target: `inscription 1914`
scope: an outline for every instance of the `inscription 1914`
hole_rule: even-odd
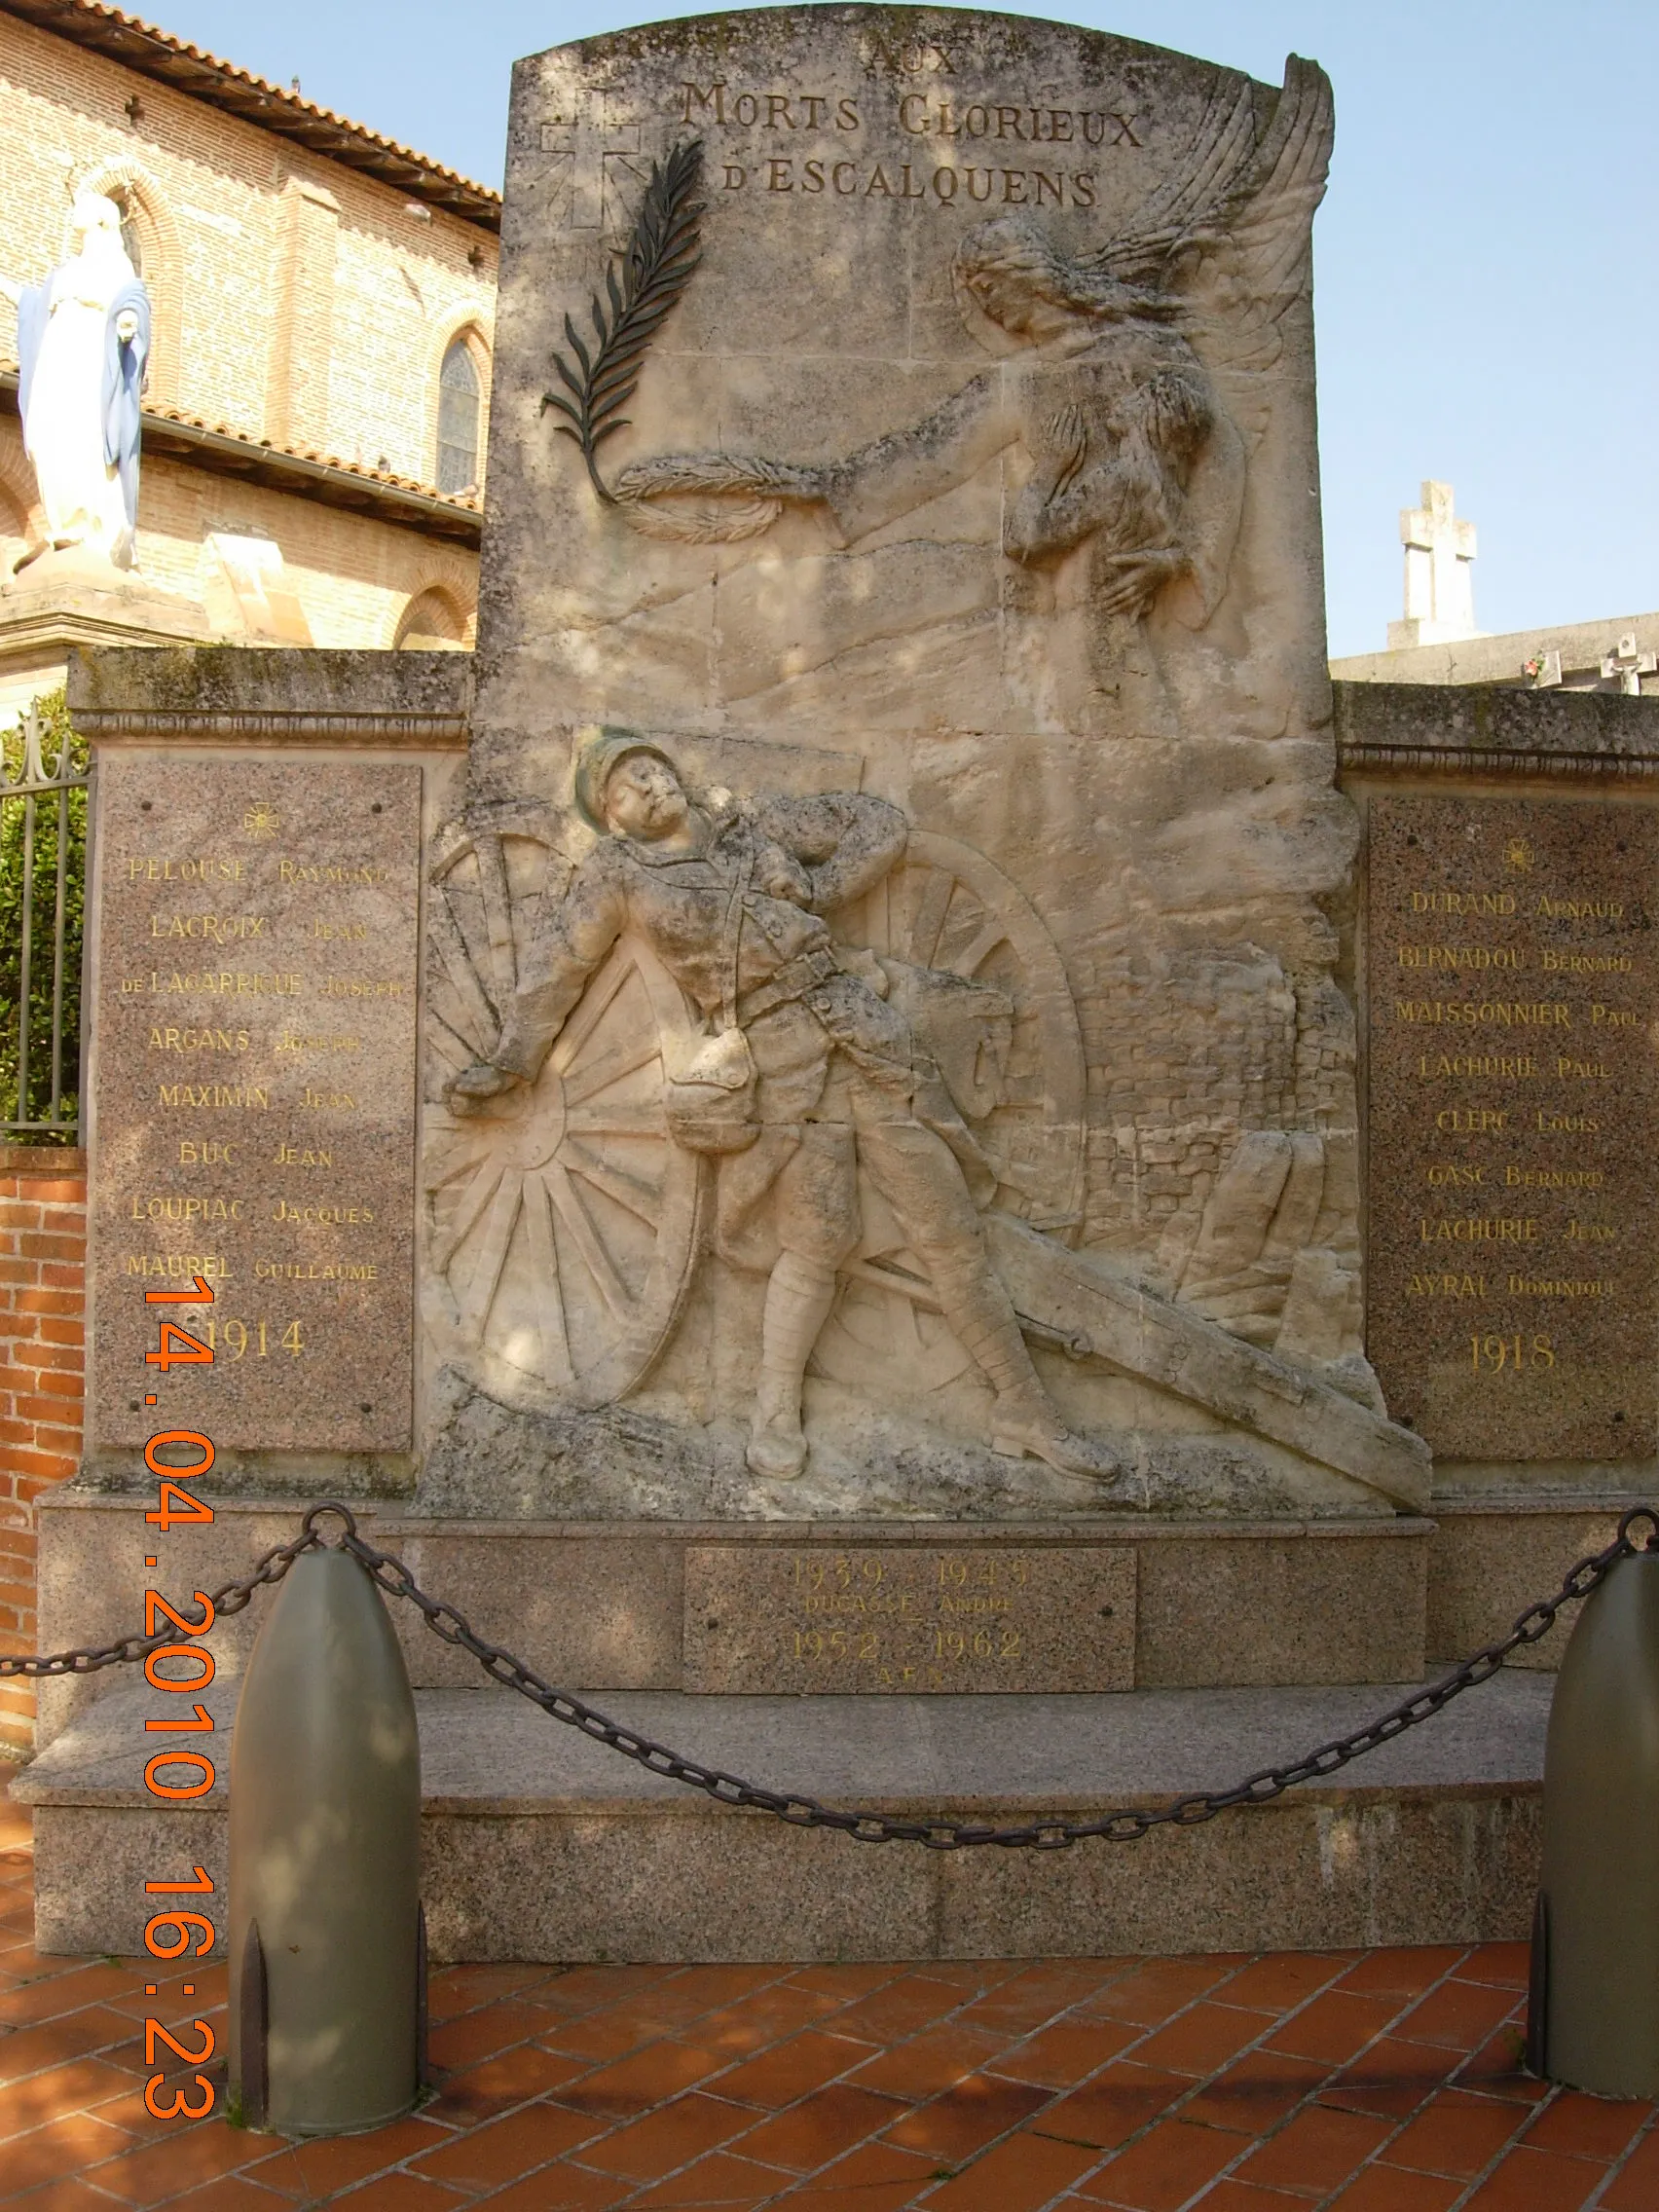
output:
[[[1409,1419],[1444,1456],[1489,1459],[1627,1459],[1655,1451],[1659,1309],[1655,1296],[1653,1155],[1659,1121],[1649,1025],[1654,964],[1652,903],[1659,823],[1648,810],[1604,803],[1387,798],[1370,805],[1368,959],[1370,1353],[1396,1418]]]
[[[1135,1572],[1131,1546],[1056,1547],[989,1545],[851,1547],[750,1545],[700,1546],[687,1551],[684,1628],[685,1686],[689,1691],[731,1694],[1010,1692],[1110,1690],[1133,1687]]]

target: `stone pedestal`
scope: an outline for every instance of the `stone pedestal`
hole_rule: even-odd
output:
[[[1128,1844],[1092,1841],[1062,1851],[877,1849],[719,1805],[620,1760],[500,1690],[417,1691],[424,1795],[423,1888],[430,1940],[437,1959],[937,1959],[1521,1940],[1528,1931],[1539,1844],[1546,1683],[1504,1677],[1460,1708],[1328,1786],[1302,1787],[1277,1803]],[[1081,1820],[1235,1779],[1355,1726],[1384,1701],[1379,1690],[1149,1692],[1131,1698],[738,1699],[627,1693],[608,1701],[627,1725],[732,1773],[903,1817],[940,1813],[1006,1825],[1056,1812]],[[225,1867],[223,1790],[183,1809],[156,1812],[141,1788],[142,1722],[156,1696],[120,1690],[14,1787],[36,1809],[37,1941],[44,1950],[135,1950],[142,1939],[145,1875],[159,1862]],[[209,1693],[218,1728],[234,1721],[233,1685]]]
[[[205,606],[134,571],[118,571],[106,560],[75,548],[47,550],[0,584],[0,719],[8,719],[64,681],[69,655],[74,646],[188,644],[209,640],[214,631]]]

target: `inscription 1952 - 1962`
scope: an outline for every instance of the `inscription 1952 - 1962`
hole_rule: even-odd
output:
[[[752,1544],[692,1547],[685,1559],[684,1667],[687,1691],[727,1694],[1009,1692],[1113,1690],[1133,1687],[1135,1567],[1132,1546],[852,1546]]]
[[[1626,1459],[1656,1450],[1655,1362],[1659,1349],[1653,1156],[1659,1129],[1652,1036],[1653,903],[1659,818],[1634,805],[1460,798],[1375,798],[1370,806],[1368,924],[1369,1350],[1395,1417],[1413,1422],[1441,1456],[1478,1459]]]

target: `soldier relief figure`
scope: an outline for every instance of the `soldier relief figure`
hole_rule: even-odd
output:
[[[573,778],[577,808],[601,836],[524,952],[495,1048],[450,1079],[446,1096],[455,1115],[488,1118],[535,1078],[597,971],[625,935],[644,940],[703,1016],[704,1032],[664,1072],[666,1127],[673,1142],[719,1159],[718,1239],[729,1252],[769,1210],[772,1258],[764,1297],[758,1386],[746,1456],[754,1473],[776,1480],[799,1476],[809,1457],[801,1403],[806,1365],[837,1296],[837,1275],[860,1240],[859,1172],[893,1209],[929,1274],[941,1313],[994,1392],[990,1442],[1000,1455],[1032,1456],[1112,1492],[1121,1471],[1112,1452],[1064,1423],[1035,1371],[1014,1308],[988,1258],[978,1213],[997,1181],[923,1039],[891,997],[890,976],[870,955],[836,946],[827,918],[870,892],[903,857],[909,826],[899,809],[870,794],[767,795],[743,803],[692,794],[663,746],[635,732],[608,728],[586,739]],[[975,988],[942,976],[931,981],[955,992]]]

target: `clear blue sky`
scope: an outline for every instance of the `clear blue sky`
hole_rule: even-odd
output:
[[[1378,648],[1401,597],[1396,516],[1427,475],[1448,479],[1479,532],[1476,618],[1492,632],[1659,608],[1659,500],[1652,456],[1659,424],[1659,4],[1636,0],[1086,0],[1068,18],[1279,79],[1287,50],[1319,58],[1334,79],[1339,131],[1330,189],[1315,231],[1321,432],[1331,642],[1336,654]],[[486,182],[499,184],[508,72],[516,55],[671,12],[603,0],[295,0],[268,11],[240,0],[152,0],[165,28],[348,114]]]

